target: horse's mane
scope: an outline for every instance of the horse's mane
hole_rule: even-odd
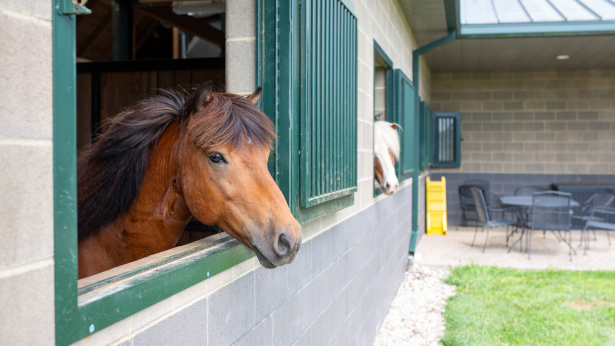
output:
[[[194,144],[202,150],[215,145],[225,145],[240,146],[243,138],[248,138],[256,145],[272,146],[275,130],[270,120],[255,106],[247,98],[232,94],[213,93],[211,100],[204,108],[190,117],[194,109],[192,98],[187,99],[183,93],[176,91],[161,91],[161,94],[141,101],[112,118],[106,132],[80,154],[78,161],[78,237],[80,241],[99,230],[103,226],[111,222],[129,209],[137,198],[147,167],[150,152],[162,135],[173,122],[179,120],[182,129],[188,129],[188,133]]]
[[[374,140],[377,141],[379,140],[384,141],[386,147],[392,151],[395,158],[399,159],[400,151],[400,144],[399,135],[396,129],[391,128],[392,123],[387,122],[383,121],[377,121],[374,123],[375,129],[374,136]]]

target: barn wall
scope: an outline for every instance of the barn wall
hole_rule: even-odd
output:
[[[272,270],[263,268],[255,261],[250,261],[224,272],[83,340],[80,344],[95,344],[118,343],[125,345],[228,345],[237,342],[237,345],[289,345],[294,343],[306,345],[369,345],[373,340],[403,277],[407,264],[407,248],[410,236],[411,189],[407,189],[372,206],[313,238],[303,245],[294,263]]]
[[[444,73],[434,74],[432,111],[461,111],[462,121],[462,163],[460,169],[448,169],[440,171],[463,173],[573,174],[615,174],[615,70],[535,71],[509,73]]]
[[[81,344],[114,344],[133,345],[162,344],[200,344],[219,345],[236,343],[242,345],[336,344],[368,345],[372,343],[403,277],[406,268],[412,221],[412,179],[407,179],[395,195],[373,197],[373,110],[374,80],[373,41],[377,41],[393,61],[395,68],[401,68],[407,76],[412,76],[412,51],[415,42],[398,1],[354,0],[359,28],[358,113],[358,188],[354,205],[303,226],[303,245],[294,263],[274,270],[263,269],[255,258],[246,261],[82,340]],[[245,95],[253,92],[256,83],[255,62],[256,57],[255,4],[250,0],[227,0],[226,90]],[[430,77],[428,71],[422,70],[421,92],[429,91]]]
[[[20,1],[0,0],[0,7],[0,82],[0,184],[0,230],[3,239],[0,243],[0,299],[2,306],[0,313],[0,343],[8,345],[27,344],[53,344],[54,336],[53,250],[53,186],[52,163],[52,45],[51,2],[42,0],[24,2]]]
[[[406,180],[395,195],[373,197],[373,94],[374,77],[373,44],[375,38],[393,62],[395,68],[402,68],[407,76],[412,76],[412,53],[414,38],[397,1],[354,0],[359,26],[359,57],[358,80],[359,87],[358,186],[354,205],[303,226],[304,243],[294,263],[274,270],[263,269],[254,258],[190,288],[85,339],[81,343],[170,344],[217,344],[282,344],[371,344],[405,272],[411,231],[412,179]],[[255,62],[256,56],[255,3],[247,0],[228,0],[227,4],[226,91],[247,95],[253,91],[256,83]],[[429,91],[429,72],[422,72],[422,92]]]

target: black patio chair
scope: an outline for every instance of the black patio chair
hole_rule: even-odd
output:
[[[506,226],[506,244],[508,247],[508,242],[511,234],[508,233],[509,226],[518,224],[515,220],[503,219],[490,219],[490,212],[504,212],[509,211],[514,212],[514,208],[488,208],[484,196],[483,192],[480,188],[472,187],[470,189],[472,194],[474,203],[475,203],[476,213],[484,231],[486,229],[487,231],[485,243],[483,249],[483,254],[485,251],[489,236],[489,229],[497,227]],[[475,230],[473,241],[471,246],[473,247],[475,242],[478,229],[478,226]]]
[[[458,191],[460,207],[460,211],[458,215],[457,226],[457,230],[460,224],[464,227],[468,226],[468,221],[473,222],[476,227],[479,220],[476,214],[476,209],[474,201],[472,195],[471,190],[472,186],[462,185],[458,187]]]
[[[572,261],[572,253],[576,253],[571,244],[572,239],[570,206],[571,204],[571,194],[554,191],[546,191],[542,192],[535,192],[532,196],[532,204],[529,233],[528,258],[531,259],[531,248],[532,234],[534,230],[552,231],[555,236],[569,246],[569,251],[570,261]],[[568,232],[569,240],[565,241],[565,236],[561,236],[561,232]]]
[[[607,234],[609,245],[611,245],[611,241],[609,231],[615,231],[615,223],[604,221],[610,215],[615,215],[615,208],[611,207],[600,206],[596,206],[591,208],[590,216],[587,220],[585,225],[582,231],[581,243],[585,242],[584,254],[586,254],[589,247],[589,235],[586,233],[588,229],[597,230],[604,230]]]
[[[591,218],[592,218],[591,214],[594,207],[608,207],[612,206],[615,199],[615,192],[607,189],[607,190],[597,192],[591,195],[581,206],[579,215],[572,215],[572,218],[578,220],[586,222]],[[598,221],[603,221],[605,220],[601,217],[597,215],[592,217]],[[597,240],[596,233],[594,229],[594,240]],[[583,240],[581,237],[581,244]],[[602,213],[597,213],[600,215]]]

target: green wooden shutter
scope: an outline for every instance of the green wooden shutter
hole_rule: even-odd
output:
[[[420,146],[420,152],[419,167],[421,171],[425,170],[431,165],[432,159],[432,146],[433,142],[432,137],[433,132],[432,128],[433,124],[431,110],[428,104],[424,101],[420,101],[420,133],[419,137],[420,141],[419,148]]]
[[[396,114],[395,121],[401,125],[403,129],[400,134],[400,159],[398,165],[398,178],[401,180],[410,178],[417,164],[417,143],[416,133],[418,125],[418,120],[415,89],[411,80],[399,69],[395,69],[395,112]]]
[[[300,164],[300,206],[305,208],[354,193],[357,187],[357,20],[352,11],[342,0],[303,0],[302,7],[304,21],[301,46],[301,124],[300,139],[301,143]]]
[[[433,117],[434,121],[433,144],[433,158],[432,167],[459,167],[461,162],[461,113],[435,113]]]

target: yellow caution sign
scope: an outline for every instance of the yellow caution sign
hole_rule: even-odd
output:
[[[426,179],[426,234],[447,234],[447,214],[446,191],[446,181],[444,176],[441,181],[431,181],[428,176]]]

